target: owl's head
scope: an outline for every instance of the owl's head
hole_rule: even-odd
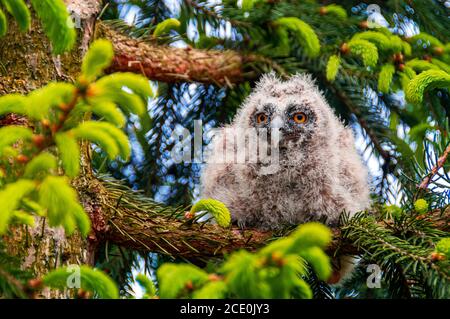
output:
[[[328,127],[334,115],[321,93],[315,84],[313,79],[308,75],[300,74],[292,76],[288,81],[283,81],[277,77],[274,73],[270,73],[263,76],[253,92],[249,96],[240,110],[235,119],[234,125],[239,127],[260,129],[264,128],[268,130],[275,129],[279,129],[280,133],[280,143],[282,144],[286,142],[303,143],[313,138],[328,132],[331,133]]]

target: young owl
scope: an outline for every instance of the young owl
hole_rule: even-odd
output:
[[[353,135],[351,129],[344,126],[334,113],[309,75],[294,75],[287,81],[282,81],[273,74],[264,75],[236,115],[231,125],[224,126],[213,140],[210,153],[202,175],[202,198],[215,198],[224,203],[229,209],[233,219],[242,227],[254,227],[262,229],[277,229],[290,224],[298,224],[313,220],[325,221],[329,225],[336,225],[340,214],[344,211],[351,214],[369,208],[369,191],[367,171],[355,149]],[[245,133],[256,131],[256,137]]]

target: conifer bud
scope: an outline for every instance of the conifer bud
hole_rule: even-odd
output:
[[[186,211],[184,215],[185,218],[188,219],[192,219],[195,215],[195,214],[189,211]]]
[[[34,289],[40,288],[42,285],[42,280],[40,279],[30,279],[28,282],[28,286]]]
[[[445,260],[445,255],[441,253],[437,252],[433,252],[431,255],[431,260],[434,261],[440,261]]]
[[[434,50],[434,53],[438,55],[442,55],[444,52],[444,48],[440,47],[434,47],[433,52]]]
[[[346,44],[345,42],[341,45],[340,50],[343,54],[348,54],[350,50],[350,48],[347,43]]]
[[[50,125],[50,121],[48,119],[45,119],[41,120],[41,123],[44,128],[48,128]]]
[[[89,299],[91,297],[91,293],[88,291],[81,289],[79,289],[77,294],[78,298],[83,299]]]
[[[215,282],[215,281],[219,281],[223,278],[222,277],[216,274],[210,274],[208,277],[209,280]]]
[[[359,27],[362,29],[368,29],[369,25],[367,20],[363,20],[365,21],[361,21],[359,24]]]
[[[40,135],[33,135],[32,140],[34,145],[40,148],[42,147],[45,141],[45,137],[43,135],[39,134]]]
[[[189,290],[193,290],[194,287],[192,281],[190,280],[185,284],[185,288]]]
[[[29,162],[29,157],[25,156],[27,155],[19,154],[16,158],[16,160],[20,163],[25,164],[25,163]]]
[[[419,199],[414,202],[414,207],[417,213],[423,214],[427,212],[429,207],[427,201],[423,199]]]
[[[321,7],[319,10],[319,14],[322,15],[326,15],[328,11],[326,7]]]
[[[395,63],[403,63],[404,61],[404,57],[402,53],[396,53],[393,55],[393,59]]]

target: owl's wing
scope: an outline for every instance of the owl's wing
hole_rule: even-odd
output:
[[[233,186],[237,184],[235,176],[232,168],[233,162],[227,164],[225,157],[226,139],[225,132],[225,128],[222,128],[220,132],[216,134],[211,142],[209,156],[207,156],[206,162],[201,175],[201,198],[213,198],[217,200],[222,201],[225,205],[229,206],[237,194],[236,193]],[[233,152],[234,148],[230,151]]]

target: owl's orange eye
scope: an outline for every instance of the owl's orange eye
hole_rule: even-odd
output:
[[[299,124],[304,123],[306,122],[307,118],[306,114],[302,112],[298,112],[293,115],[293,120],[297,123]]]
[[[257,113],[256,120],[257,124],[266,123],[267,123],[268,119],[268,116],[264,113],[259,113],[258,115]]]

